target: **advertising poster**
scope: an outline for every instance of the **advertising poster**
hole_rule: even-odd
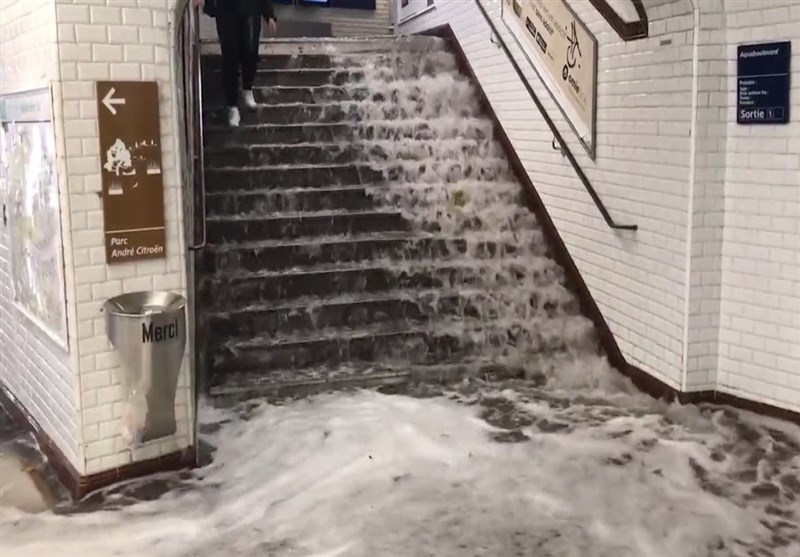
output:
[[[597,43],[594,37],[571,9],[565,0],[503,0],[501,17],[539,76],[543,81],[589,154],[594,158],[595,140],[597,57]]]
[[[51,97],[49,88],[21,94],[11,95],[0,99],[0,198],[6,207],[7,219],[6,228],[9,234],[13,290],[15,302],[25,314],[63,347],[68,348],[62,234]]]

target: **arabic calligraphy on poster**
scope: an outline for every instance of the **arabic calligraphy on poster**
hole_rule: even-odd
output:
[[[32,320],[67,349],[67,327],[63,254],[58,181],[56,167],[55,138],[49,89],[0,98],[0,194],[7,211],[13,289],[15,302]]]
[[[596,101],[597,45],[595,38],[573,12],[565,0],[503,0],[502,18],[577,134],[584,145],[592,156],[594,152],[594,136]]]

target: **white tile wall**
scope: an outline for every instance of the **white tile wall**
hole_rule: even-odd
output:
[[[725,186],[725,221],[722,257],[722,289],[719,371],[719,390],[800,411],[800,3],[796,0],[726,1],[727,43],[725,78],[728,101],[726,112],[727,132],[727,166]],[[740,126],[735,123],[736,48],[740,43],[792,40],[791,124],[782,126]]]
[[[489,41],[489,27],[471,0],[438,0],[434,11],[401,27],[400,32],[415,32],[448,22],[453,28],[503,124],[628,360],[672,385],[688,391],[714,389],[795,410],[800,409],[800,92],[800,4],[793,0],[649,0],[650,38],[629,43],[622,42],[586,0],[569,0],[571,5],[599,42],[598,109],[598,153],[595,163],[588,159],[500,19],[498,0],[482,0],[507,43],[615,219],[641,225],[636,235],[614,235],[606,227],[566,161],[550,149],[550,134],[504,54]],[[793,40],[792,123],[787,126],[739,126],[735,123],[736,45],[745,41]]]
[[[0,379],[57,445],[77,470],[81,471],[83,466],[80,448],[81,439],[76,351],[75,346],[74,291],[71,273],[65,273],[70,350],[60,346],[19,310],[13,299],[9,236],[8,229],[0,224],[0,351]],[[56,16],[54,0],[1,0],[0,8],[0,95],[53,86],[55,98],[59,97],[56,37]],[[65,267],[70,268],[70,220],[63,207],[67,196],[63,154],[59,153],[58,168],[62,205],[62,236],[65,246]],[[54,124],[57,137],[62,130],[60,119],[60,103],[54,102]],[[61,151],[60,139],[56,139],[57,151]]]
[[[693,87],[693,96],[695,107],[691,141],[694,170],[689,177],[689,195],[687,212],[691,219],[685,283],[687,294],[685,337],[685,370],[683,391],[713,390],[716,386],[718,359],[718,339],[721,291],[721,257],[723,234],[725,159],[726,155],[725,110],[727,103],[726,84],[724,78],[726,63],[724,15],[722,0],[705,0],[696,3],[695,22],[697,31],[692,33],[693,48],[696,53]]]
[[[186,280],[179,181],[176,153],[175,85],[171,73],[171,26],[173,0],[56,0],[56,9],[64,117],[64,139],[68,155],[69,193],[69,213],[72,220],[77,329],[77,349],[81,382],[82,426],[85,473],[90,474],[138,460],[166,454],[192,444],[191,412],[186,364],[183,371],[176,406],[178,434],[132,452],[125,447],[120,434],[120,419],[124,405],[119,372],[119,362],[107,339],[101,305],[107,298],[125,292],[146,289],[164,289],[186,294]],[[104,248],[98,137],[95,80],[157,80],[159,85],[167,235],[167,259],[106,266]]]
[[[677,389],[682,384],[686,294],[686,273],[692,103],[693,10],[687,1],[661,3],[649,8],[650,38],[630,43],[623,42],[587,0],[569,2],[598,40],[597,157],[591,162],[500,18],[499,1],[483,1],[507,44],[613,217],[619,222],[639,224],[637,233],[614,233],[606,225],[568,162],[551,147],[552,136],[504,53],[491,42],[489,27],[472,1],[437,0],[435,10],[401,27],[400,32],[414,32],[445,23],[451,24],[482,85],[627,359]]]

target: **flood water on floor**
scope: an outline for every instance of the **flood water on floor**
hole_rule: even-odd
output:
[[[10,508],[2,509],[2,557],[57,555],[61,557],[127,556],[170,557],[208,556],[491,557],[730,557],[735,556],[798,557],[800,542],[800,427],[717,407],[669,406],[632,394],[605,395],[538,389],[529,382],[464,388],[457,392],[416,392],[409,396],[368,392],[331,394],[277,405],[260,404],[238,411],[203,409],[205,440],[215,447],[213,463],[190,474],[167,476],[127,486],[130,494],[155,481],[171,487],[156,501],[130,501],[118,490],[88,512],[28,515]]]

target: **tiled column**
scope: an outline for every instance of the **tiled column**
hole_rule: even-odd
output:
[[[61,98],[64,124],[62,137],[66,162],[67,207],[71,223],[76,329],[77,374],[79,379],[82,474],[89,478],[85,483],[95,485],[116,474],[129,475],[133,465],[142,461],[171,456],[172,463],[191,458],[193,412],[188,377],[188,358],[184,361],[176,402],[177,434],[133,449],[126,445],[121,435],[121,418],[124,407],[119,361],[106,336],[102,303],[112,296],[139,290],[168,290],[185,295],[187,282],[177,157],[176,89],[172,73],[172,0],[109,0],[102,2],[83,0],[56,0],[56,10]],[[106,262],[101,191],[101,155],[99,147],[96,80],[156,80],[159,86],[166,232],[166,259],[110,264]]]

